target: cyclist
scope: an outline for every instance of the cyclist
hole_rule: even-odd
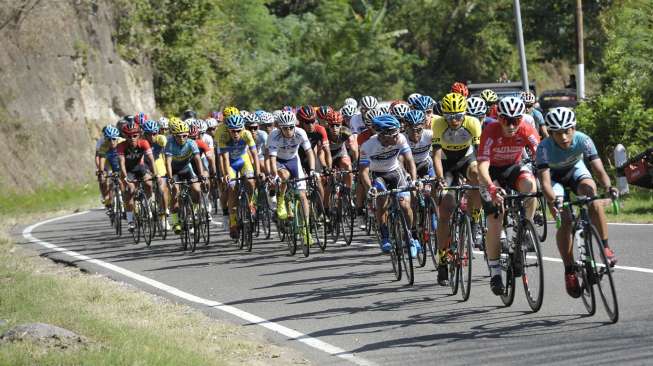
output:
[[[373,136],[362,145],[359,167],[359,175],[365,188],[373,195],[378,191],[403,187],[407,185],[406,173],[402,166],[408,166],[411,179],[411,185],[416,182],[417,174],[410,148],[405,138],[400,132],[400,123],[393,115],[385,114],[373,118],[372,122],[375,130],[378,131],[378,135]],[[375,214],[381,233],[381,250],[387,254],[391,248],[387,219],[388,201],[387,197],[378,197],[377,202],[377,208]],[[408,227],[412,227],[413,216],[410,201],[410,192],[399,193],[399,203],[405,215]],[[411,237],[411,256],[415,257],[421,249],[419,242]],[[370,179],[370,173],[373,181]]]
[[[373,127],[372,122],[373,118],[383,115],[379,109],[371,109],[366,112],[364,116],[364,122],[367,128],[356,136],[356,141],[360,151],[360,147],[373,136],[376,132]],[[362,218],[361,222],[365,222],[364,217],[365,212],[364,208],[365,194],[365,190],[362,184],[358,184],[356,190],[356,199],[357,215]],[[357,183],[362,183],[361,171],[359,170]],[[365,224],[361,224],[360,227],[365,228]],[[360,159],[360,152],[359,157]]]
[[[220,163],[222,171],[225,172],[223,179],[224,184],[227,188],[228,201],[222,213],[229,216],[229,230],[231,238],[235,239],[238,238],[237,205],[237,197],[236,184],[231,180],[236,178],[236,171],[240,172],[240,176],[251,178],[260,175],[260,168],[257,154],[256,143],[250,132],[244,129],[245,120],[240,114],[228,117],[223,125],[219,126],[216,132],[218,145],[220,152]],[[249,208],[253,213],[255,209],[252,199],[255,186],[255,180],[249,179],[239,184],[246,184],[250,196]]]
[[[498,118],[497,105],[499,99],[497,93],[490,89],[484,89],[480,94],[480,96],[485,102],[488,108],[487,117],[491,118],[495,120]]]
[[[396,118],[401,122],[402,122],[405,116],[411,109],[410,104],[409,106],[406,102],[400,101],[397,102],[392,104],[390,108],[390,114],[394,116]]]
[[[422,95],[416,100],[413,108],[421,111],[425,114],[425,128],[431,128],[432,123],[433,119],[433,110],[434,100],[430,96],[426,95]]]
[[[277,193],[277,205],[276,212],[279,219],[284,220],[288,218],[288,213],[285,203],[284,195],[287,188],[287,181],[291,178],[304,178],[304,172],[299,157],[298,151],[300,148],[305,151],[305,155],[308,162],[309,175],[316,177],[319,175],[315,172],[315,159],[311,145],[306,133],[303,129],[295,127],[297,123],[297,119],[295,115],[292,111],[285,111],[280,113],[277,121],[278,129],[273,130],[268,139],[268,149],[270,157],[271,177],[275,181],[280,180],[280,184]],[[303,211],[305,217],[309,217],[309,204],[306,195],[306,186],[305,181],[297,182]],[[302,235],[308,236],[310,241],[310,236],[305,231]]]
[[[555,215],[562,214],[562,224],[556,235],[558,247],[564,266],[564,274],[566,290],[569,295],[577,299],[581,294],[581,289],[573,267],[574,261],[573,256],[571,219],[568,210],[561,210],[566,188],[572,190],[574,194],[592,197],[597,194],[597,186],[583,159],[589,160],[593,172],[595,172],[601,185],[614,197],[618,197],[618,190],[612,186],[592,139],[585,134],[576,130],[576,120],[574,112],[570,109],[562,107],[557,107],[548,112],[546,116],[546,123],[550,134],[549,138],[544,139],[538,148],[536,161],[544,195],[550,204]],[[589,207],[591,221],[596,227],[605,247],[604,252],[610,264],[614,265],[617,261],[613,251],[608,244],[608,230],[604,211],[598,201],[593,201]]]
[[[520,96],[524,103],[526,107],[526,115],[530,116],[533,121],[533,123],[541,137],[544,138],[548,137],[548,134],[545,122],[542,113],[538,109],[534,108],[536,101],[536,97],[532,92],[528,91],[523,91]]]
[[[433,146],[433,159],[436,176],[442,184],[458,184],[460,178],[466,178],[471,185],[478,185],[478,172],[475,154],[481,135],[481,125],[477,118],[465,114],[468,106],[467,99],[460,93],[449,93],[443,98],[441,103],[443,116],[435,119],[432,126]],[[449,283],[447,266],[450,228],[449,221],[456,204],[453,194],[445,194],[439,206],[438,226],[436,231],[438,246],[438,271],[437,280],[440,285],[445,286]],[[472,221],[472,228],[475,242],[480,242],[480,197],[478,191],[470,191],[469,196]]]
[[[359,134],[365,129],[366,125],[364,119],[365,114],[370,110],[377,109],[379,104],[377,98],[370,96],[366,96],[361,99],[359,104],[360,106],[360,114],[355,115],[351,118],[349,126],[353,134]]]
[[[133,121],[129,121],[122,126],[123,135],[126,136],[126,141],[121,142],[116,148],[119,159],[121,175],[127,188],[125,205],[129,231],[133,232],[135,227],[133,221],[134,194],[136,190],[136,186],[133,181],[135,179],[141,179],[145,181],[145,187],[147,195],[151,197],[152,191],[151,174],[144,162],[146,158],[149,166],[155,166],[154,160],[151,147],[147,140],[141,138],[141,130],[139,124]]]
[[[435,173],[431,157],[432,133],[432,129],[425,129],[425,123],[427,119],[426,114],[419,110],[412,110],[405,114],[404,120],[406,121],[406,132],[404,133],[411,151],[416,168],[418,178],[425,177],[434,177]]]
[[[120,133],[118,129],[112,125],[108,125],[103,128],[103,137],[100,138],[96,146],[96,173],[105,208],[109,213],[111,202],[111,191],[107,179],[107,174],[109,171],[118,172],[120,171],[119,159],[117,154],[116,147],[125,140],[120,137]],[[110,164],[106,164],[107,160]]]
[[[170,128],[172,136],[169,137],[164,151],[166,158],[166,171],[168,179],[168,184],[172,186],[172,194],[173,204],[172,213],[173,229],[176,234],[181,233],[181,227],[178,217],[178,195],[179,191],[176,185],[172,183],[178,180],[193,180],[199,177],[204,178],[203,165],[200,158],[200,152],[195,141],[189,138],[189,128],[187,124],[175,117],[170,119]],[[200,185],[198,181],[191,184],[191,193],[193,202],[199,202],[200,191]],[[200,170],[196,173],[193,166]]]
[[[348,171],[352,169],[352,161],[358,161],[358,147],[355,138],[347,127],[343,126],[343,119],[340,112],[332,111],[326,116],[326,120],[329,126],[327,133],[329,141],[329,147],[332,160],[331,168],[338,168],[344,171]],[[345,185],[351,189],[354,174],[350,173],[345,176]],[[352,153],[351,159],[347,151]],[[327,192],[327,198],[330,192]]]
[[[264,179],[265,174],[268,172],[265,165],[265,153],[267,142],[268,136],[267,132],[260,128],[259,124],[260,120],[260,116],[266,116],[267,112],[263,112],[258,115],[256,114],[252,114],[245,119],[245,127],[251,134],[255,142],[257,150],[257,157],[259,161],[260,172],[259,179],[260,180]]]
[[[326,114],[333,111],[332,107],[326,106],[319,107],[317,114],[311,105],[304,105],[299,108],[296,113],[296,119],[300,122],[300,126],[306,133],[314,153],[315,158],[315,168],[329,169],[332,164],[332,159],[329,147],[329,141],[326,130],[323,126],[316,122],[319,115],[322,119],[326,119]],[[322,180],[318,180],[316,185],[319,193],[323,200],[326,201],[323,184]],[[302,149],[299,154],[304,170],[308,170],[308,162]],[[323,202],[324,208],[327,202]]]
[[[169,119],[165,117],[161,117],[158,121],[159,129],[159,134],[163,135],[163,136],[167,137],[169,133]]]
[[[345,104],[340,110],[340,112],[343,117],[343,125],[350,129],[351,130],[353,134],[353,132],[351,128],[351,123],[350,123],[353,116],[357,114],[357,108],[351,104]]]
[[[169,204],[167,184],[163,179],[167,176],[165,163],[164,150],[167,143],[167,138],[158,132],[160,131],[159,125],[156,121],[148,120],[143,126],[143,138],[148,141],[151,147],[155,163],[151,168],[157,178],[159,191],[161,194],[162,200],[161,204],[163,209],[162,216],[166,216],[169,215]],[[165,219],[166,230],[170,230],[169,222]]]
[[[459,94],[465,97],[465,98],[469,97],[469,91],[466,85],[466,84],[459,82],[454,82],[451,87],[451,92]]]
[[[492,292],[496,295],[502,294],[504,289],[501,278],[499,261],[500,251],[500,236],[502,231],[503,215],[503,196],[506,192],[500,187],[511,188],[521,192],[535,192],[537,188],[535,179],[529,167],[521,165],[524,147],[534,153],[539,143],[539,138],[536,130],[522,119],[525,110],[525,106],[522,100],[516,97],[505,97],[499,103],[498,110],[499,116],[498,123],[489,124],[482,132],[478,155],[480,183],[483,206],[487,219],[487,252],[491,278],[490,285]],[[536,200],[531,198],[524,201],[528,219],[532,221],[536,206]],[[515,275],[521,275],[520,269],[515,269]]]
[[[485,102],[482,98],[478,97],[471,97],[467,99],[467,115],[477,118],[481,124],[481,127],[484,128],[488,124],[495,121],[495,120],[487,116],[487,106]]]

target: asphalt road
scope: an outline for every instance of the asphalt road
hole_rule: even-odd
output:
[[[466,365],[471,364],[587,364],[634,365],[653,364],[653,291],[648,281],[653,280],[653,225],[610,225],[611,246],[616,250],[619,261],[615,276],[619,299],[620,321],[611,325],[600,302],[595,316],[588,317],[581,300],[569,298],[564,289],[563,270],[551,234],[543,247],[545,258],[545,287],[544,304],[538,313],[531,313],[519,281],[514,305],[507,308],[490,292],[487,271],[481,256],[476,255],[471,299],[462,303],[460,295],[450,296],[450,288],[435,285],[436,274],[432,262],[416,271],[415,286],[407,287],[404,280],[394,281],[389,258],[359,232],[350,248],[331,243],[323,254],[316,247],[306,259],[300,254],[289,256],[286,247],[274,237],[269,241],[257,240],[251,253],[239,250],[216,225],[213,230],[214,238],[209,247],[199,247],[195,253],[181,252],[178,238],[154,242],[150,248],[134,244],[130,237],[115,238],[104,212],[95,210],[36,226],[24,231],[23,243],[56,260],[71,262],[87,271],[103,273],[114,279],[132,283],[148,291],[196,306],[211,316],[240,324],[281,345],[297,348],[314,364],[339,365],[347,363],[389,365],[424,364]]]

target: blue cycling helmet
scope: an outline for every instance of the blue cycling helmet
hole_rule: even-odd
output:
[[[242,129],[244,126],[244,122],[245,122],[243,117],[239,115],[233,115],[226,119],[226,124],[229,130],[230,129]]]
[[[426,114],[420,110],[411,110],[404,115],[404,120],[408,125],[412,126],[425,123]]]
[[[156,121],[152,120],[148,120],[143,124],[142,128],[144,132],[148,133],[155,134],[159,132],[159,125]]]
[[[374,117],[372,120],[373,127],[377,132],[381,133],[385,133],[389,132],[393,130],[399,130],[401,126],[399,121],[393,116],[389,114],[382,114],[382,115]]]
[[[414,109],[422,111],[425,111],[433,108],[434,100],[430,96],[426,95],[422,95],[415,100],[415,104],[413,105]]]
[[[253,113],[260,118],[263,113],[268,113],[264,110],[258,109],[260,110],[257,110]]]
[[[104,136],[108,139],[114,139],[119,137],[120,134],[119,129],[111,125],[107,125],[104,129]]]
[[[408,104],[412,107],[414,108],[417,102],[417,101],[422,95],[418,93],[412,93],[407,99]]]

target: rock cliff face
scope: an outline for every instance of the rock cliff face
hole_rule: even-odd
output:
[[[95,171],[93,161],[95,142],[102,125],[116,122],[120,116],[140,111],[151,112],[155,109],[151,71],[146,59],[140,65],[130,64],[120,58],[113,37],[116,12],[114,2],[101,0],[73,0],[61,1],[39,0],[0,0],[0,150],[0,184],[4,190],[24,192],[42,185],[57,184],[63,181],[87,181]]]

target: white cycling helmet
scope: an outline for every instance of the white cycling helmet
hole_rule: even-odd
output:
[[[565,130],[572,127],[576,127],[576,122],[575,113],[571,109],[564,107],[557,107],[550,110],[546,115],[545,119],[546,125],[549,130],[556,131]]]
[[[196,121],[197,120],[193,118],[189,118],[183,121],[188,127],[189,129]]]
[[[370,109],[364,114],[363,119],[365,125],[369,127],[372,123],[373,118],[380,116],[384,114],[380,109]]]
[[[159,128],[162,129],[168,129],[169,127],[169,121],[166,117],[162,117],[158,120]]]
[[[377,108],[378,104],[378,99],[373,96],[366,96],[361,99],[360,103],[361,107],[366,109],[369,110]]]
[[[347,105],[351,105],[355,108],[357,108],[358,104],[356,100],[354,98],[350,97],[349,97],[345,99],[344,104]]]
[[[522,116],[525,110],[525,105],[522,99],[517,97],[506,97],[501,99],[498,106],[498,113],[503,116],[508,117],[514,118]]]
[[[209,118],[206,120],[207,128],[216,128],[218,124],[218,121],[214,118]]]
[[[340,109],[340,113],[345,117],[351,117],[355,115],[357,111],[355,106],[351,104],[346,104]]]
[[[531,105],[535,104],[536,98],[534,94],[532,92],[528,91],[522,91],[520,95],[521,99],[523,100],[526,105]]]
[[[478,97],[471,97],[467,99],[467,112],[469,115],[477,117],[486,114],[487,110],[487,107],[485,102],[482,98]]]
[[[277,121],[279,127],[286,126],[296,126],[297,122],[297,120],[295,114],[290,111],[284,111],[279,114]]]
[[[404,118],[404,116],[410,111],[410,107],[408,104],[401,102],[403,103],[398,103],[393,106],[390,111],[391,114],[396,117],[400,119]]]

